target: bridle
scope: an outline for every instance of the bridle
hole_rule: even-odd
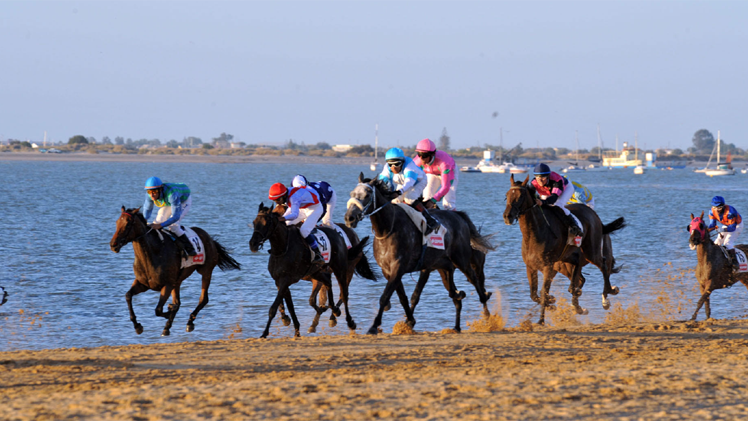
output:
[[[264,242],[268,240],[280,223],[277,217],[272,217],[274,216],[272,212],[266,214],[272,223],[270,228],[266,231],[266,235],[263,236],[260,241],[258,246],[258,250],[263,250]],[[288,251],[289,243],[288,238],[289,234],[289,230],[287,230],[286,248],[283,252],[277,253],[272,253],[272,249],[270,254],[274,256],[284,255]]]
[[[701,217],[697,217],[692,220],[690,225],[689,226],[689,232],[696,231],[698,232],[700,236],[699,240],[703,242],[706,238],[706,231],[703,227],[703,221]]]
[[[521,190],[524,192],[520,196],[520,200],[511,203],[510,206],[513,212],[517,211],[516,212],[517,218],[533,208],[538,205],[535,203],[529,207],[525,207],[525,209],[519,209],[519,207],[523,205],[526,198],[529,194],[529,192],[526,186],[517,185],[510,187],[510,190]]]
[[[363,186],[369,190],[371,194],[371,198],[365,206],[358,198],[352,197],[347,203],[347,208],[350,208],[351,205],[355,205],[361,210],[361,214],[357,215],[357,220],[359,221],[363,220],[364,216],[371,216],[375,214],[385,207],[387,203],[386,201],[379,207],[377,207],[376,200],[376,192],[373,186],[367,183],[358,183],[357,187]],[[366,211],[373,207],[374,209],[368,213]]]
[[[125,245],[130,242],[134,242],[139,239],[143,237],[153,230],[152,227],[144,233],[136,237],[131,240],[126,240],[132,230],[135,216],[136,215],[123,211],[120,217],[124,217],[127,222],[123,233],[117,239],[125,237],[125,241],[119,246],[121,247]]]

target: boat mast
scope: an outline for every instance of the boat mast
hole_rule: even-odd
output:
[[[603,156],[602,151],[602,147],[600,131],[599,125],[599,123],[597,127],[598,145],[600,161],[602,162],[602,158]]]
[[[578,150],[579,146],[578,137],[578,130],[575,130],[575,138],[576,144],[575,155],[575,159],[576,161],[574,165],[578,165]]]
[[[503,129],[504,128],[500,127],[500,161],[503,165]]]
[[[375,162],[374,160],[375,166],[378,162],[378,124],[379,123],[375,124]]]
[[[720,162],[720,132],[718,129],[717,147],[717,168],[719,168]]]
[[[638,161],[638,135],[636,131],[635,134],[635,161]],[[639,165],[638,163],[637,165]]]

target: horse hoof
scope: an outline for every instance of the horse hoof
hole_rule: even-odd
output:
[[[263,339],[266,338],[267,338],[268,334],[268,332],[266,331],[259,337]]]
[[[308,333],[316,333],[316,327],[312,326],[310,328],[309,326]]]
[[[584,315],[588,315],[589,313],[588,309],[584,308],[579,308],[581,309],[577,309],[577,314]]]
[[[487,292],[485,293],[486,301],[488,301],[492,295],[492,292]]]
[[[144,329],[143,329],[142,325],[138,324],[135,328],[136,334],[138,334],[138,335],[142,334]]]
[[[331,327],[335,327],[337,324],[337,320],[333,319],[330,319],[329,322],[329,326]]]
[[[461,333],[461,328],[458,326],[457,325],[454,329],[455,332],[457,333]]]
[[[377,335],[378,333],[378,329],[375,327],[371,327],[367,332],[368,335]]]
[[[186,329],[187,332],[191,332],[194,331],[195,325],[191,323],[188,323]]]
[[[605,310],[609,310],[610,308],[610,302],[605,302],[602,304],[602,308]]]
[[[618,286],[613,286],[612,288],[612,292],[611,290],[610,295],[618,295],[620,290]]]
[[[291,319],[288,315],[282,317],[282,322],[284,326],[289,326],[291,323]]]
[[[300,332],[298,329],[296,330],[295,331],[294,337],[301,337]]]
[[[466,293],[463,291],[458,291],[457,298],[457,300],[461,300],[465,298],[466,297]]]
[[[164,329],[164,330],[161,335],[162,337],[166,336],[170,336],[170,331],[168,329]]]
[[[337,317],[341,316],[341,310],[337,307],[333,307],[332,310],[333,314]]]
[[[348,324],[349,329],[351,330],[355,330],[357,327],[356,323],[355,322],[351,320]]]

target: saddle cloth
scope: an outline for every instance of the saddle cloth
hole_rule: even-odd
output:
[[[347,248],[350,249],[352,246],[350,239],[343,229],[339,226],[337,224],[333,224],[332,227],[333,228],[341,235],[345,242]]]
[[[583,226],[578,218],[571,211],[570,213],[571,217],[574,219],[577,225],[580,229],[581,232],[582,230],[582,234],[577,236],[572,236],[570,233],[568,236],[568,242],[567,240],[568,245],[572,245],[580,248],[584,234],[583,230],[584,230]]]
[[[187,256],[186,258],[182,257],[181,268],[191,267],[191,266],[204,264],[205,260],[205,253],[204,246],[201,239],[191,228],[182,226],[182,228],[187,236],[188,239],[192,244],[197,254],[194,256]]]
[[[331,254],[331,244],[329,239],[327,235],[321,230],[315,228],[312,233],[316,238],[319,250],[324,260],[325,265],[330,262]]]
[[[738,261],[739,265],[739,266],[738,270],[734,271],[737,273],[741,273],[748,272],[748,260],[746,257],[745,253],[737,247],[733,249],[736,251],[736,257]],[[725,251],[724,248],[723,251]]]
[[[422,243],[429,247],[444,250],[445,248],[444,240],[447,230],[441,223],[439,229],[435,232],[433,232],[426,236],[423,236]],[[425,217],[419,212],[406,203],[397,203],[397,205],[401,207],[411,219],[422,234],[426,231],[427,225]]]

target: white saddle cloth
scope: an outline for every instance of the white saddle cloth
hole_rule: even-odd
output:
[[[429,247],[443,250],[445,247],[445,242],[444,240],[447,230],[441,223],[439,229],[435,232],[423,237],[422,244],[425,244]],[[419,212],[406,203],[397,203],[408,215],[422,234],[426,231],[427,225],[425,217]]]
[[[205,260],[205,252],[203,243],[201,239],[191,228],[187,227],[182,227],[188,239],[192,244],[197,254],[194,256],[187,256],[187,258],[183,258],[181,264],[181,268],[191,267],[191,266],[204,264]]]

